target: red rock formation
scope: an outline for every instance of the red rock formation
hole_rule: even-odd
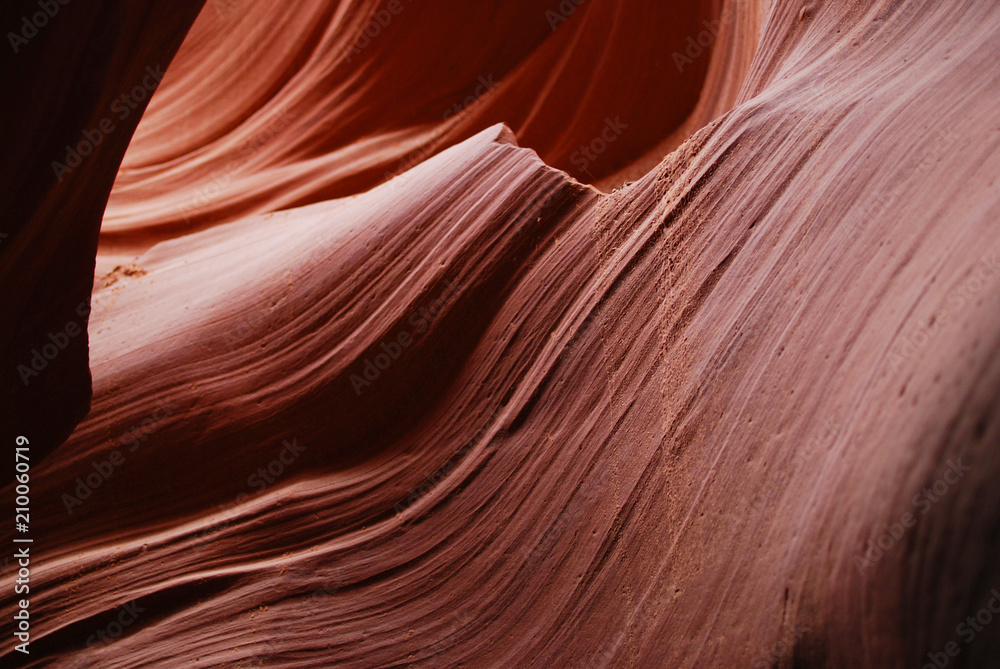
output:
[[[39,458],[64,441],[87,411],[91,381],[87,363],[86,331],[101,217],[120,162],[150,95],[199,10],[202,2],[72,2],[11,0],[5,3],[2,71],[4,105],[0,112],[0,126],[8,136],[0,163],[3,220],[0,224],[0,283],[5,289],[0,305],[0,353],[0,434],[5,444],[12,444],[16,434],[31,432]],[[4,464],[4,482],[10,482],[8,464]]]
[[[732,106],[755,44],[758,16],[742,3],[723,11],[720,0],[657,5],[639,0],[527,0],[499,5],[453,0],[430,7],[407,0],[346,3],[299,1],[291,8],[260,2],[218,0],[203,11],[144,120],[124,162],[108,208],[102,241],[109,267],[165,238],[249,215],[353,194],[372,188],[494,123],[507,122],[524,145],[535,149],[546,162],[590,183],[604,179],[610,187],[645,173],[695,129]],[[655,146],[655,157],[636,162]]]
[[[1000,339],[998,44],[1000,7],[958,1],[733,5],[695,93],[651,97],[665,121],[633,145],[615,142],[598,169],[612,184],[697,129],[639,180],[606,195],[556,169],[588,125],[526,124],[518,109],[554,118],[567,109],[524,81],[550,75],[559,55],[582,58],[619,39],[641,55],[658,10],[588,1],[550,38],[505,39],[508,22],[488,4],[459,21],[446,8],[405,4],[394,40],[357,53],[357,79],[330,54],[358,34],[373,6],[309,4],[278,19],[256,3],[236,5],[222,40],[212,4],[203,11],[128,155],[106,221],[106,260],[164,238],[95,293],[90,335],[94,407],[69,440],[32,470],[39,544],[33,575],[36,666],[909,667],[947,659],[950,666],[988,667],[1000,653],[1000,623],[988,609],[1000,581],[998,566]],[[218,91],[246,52],[226,43],[270,15],[273,35],[304,35],[300,46],[275,37],[263,69],[232,102],[209,99],[172,144],[168,124],[194,89]],[[181,238],[177,207],[264,124],[285,94],[302,106],[286,127],[233,173],[231,186]],[[459,122],[430,119],[431,99],[452,100],[443,62],[473,78],[479,54],[506,53],[515,82]],[[617,102],[635,110],[641,75],[623,71],[580,98],[580,118],[607,118]],[[386,165],[415,147],[437,147],[468,138],[369,191]],[[391,95],[404,69],[422,73],[400,104]],[[586,33],[617,6],[626,29]],[[551,84],[572,86],[582,64],[566,63]],[[97,637],[117,619],[133,620],[107,645]],[[430,35],[458,35],[446,49]]]

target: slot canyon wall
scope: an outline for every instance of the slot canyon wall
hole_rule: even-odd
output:
[[[31,655],[0,647],[4,663],[34,667],[926,667],[991,667],[1000,653],[1000,622],[975,617],[1000,602],[1000,426],[1000,184],[1000,5],[958,0],[780,0],[431,2],[209,0],[205,3],[68,2],[3,64],[15,104],[4,108],[6,225],[0,244],[4,364],[0,424],[9,445],[17,434],[31,438]],[[4,562],[2,619],[13,620],[16,568]],[[102,140],[74,167],[68,154],[98,131]],[[31,357],[51,342],[60,352],[37,370]],[[7,25],[17,26],[38,4],[18,2]],[[14,508],[14,487],[5,476],[4,508]]]

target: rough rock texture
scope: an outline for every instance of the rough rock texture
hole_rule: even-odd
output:
[[[302,72],[337,72],[324,55],[360,22],[355,3],[303,3],[314,15],[289,14],[275,33],[313,27],[313,47],[249,81],[226,123],[194,125],[168,142],[167,113],[202,76],[183,68],[129,151],[105,225],[108,257],[168,237],[98,286],[90,325],[94,407],[69,440],[33,471],[40,543],[33,576],[36,666],[165,667],[915,667],[954,641],[960,653],[949,666],[990,667],[1000,653],[1000,621],[981,629],[971,644],[955,628],[1000,590],[1000,454],[1000,242],[996,241],[1000,208],[1000,5],[958,1],[739,3],[730,46],[713,51],[702,83],[716,92],[600,168],[608,175],[640,165],[675,132],[700,129],[635,182],[607,195],[560,172],[560,136],[533,131],[513,110],[546,106],[538,91],[522,90],[478,121],[510,120],[511,126],[434,127],[441,137],[473,136],[369,191],[364,177],[425,140],[406,122],[404,149],[350,139],[430,104],[400,103],[370,82],[352,97],[315,74],[298,83],[303,115],[239,172],[197,234],[178,237],[177,207],[252,131],[244,119],[270,113],[272,99]],[[437,89],[437,57],[464,69],[490,31],[444,49],[425,36],[424,62],[403,48],[417,18],[393,42],[440,100],[461,89]],[[193,69],[199,47],[226,64],[208,6],[177,60]],[[577,53],[559,31],[584,31],[590,13],[577,15],[518,61]],[[395,81],[397,66],[373,45],[361,53],[359,82]],[[129,605],[142,610],[117,640],[86,647],[87,640]],[[635,17],[628,34],[659,28],[654,8],[595,2],[576,11],[629,6]],[[436,34],[449,34],[454,9],[444,2],[419,10]],[[203,146],[205,167],[168,177],[170,161],[193,162]],[[627,89],[595,96],[612,107],[635,102]],[[746,37],[762,18],[759,41]]]

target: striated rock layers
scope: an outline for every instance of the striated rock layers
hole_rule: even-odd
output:
[[[391,4],[308,2],[282,12],[258,2],[206,4],[125,157],[101,235],[103,263],[143,253],[95,285],[89,331],[93,406],[67,442],[33,466],[32,654],[27,667],[917,667],[946,658],[950,666],[987,667],[1000,655],[1000,621],[984,622],[999,587],[1000,459],[1000,223],[1000,6],[962,1],[692,3],[664,11],[639,2],[583,2],[548,38],[545,3],[421,4],[404,2],[382,35],[343,64],[370,17]],[[644,59],[661,33],[660,67],[672,68],[703,20],[720,21],[694,79],[665,75],[661,89],[645,85]],[[603,134],[606,121],[648,105],[580,178],[615,191],[606,193],[571,177],[573,148]],[[186,223],[183,206],[281,110],[289,114]],[[472,113],[435,118],[467,95],[477,76],[496,68],[497,92]],[[380,177],[415,148],[433,155],[389,180]],[[509,38],[529,4],[539,27]],[[39,218],[30,230],[83,230]],[[78,264],[94,263],[94,246],[74,249]],[[27,268],[42,261],[21,248],[13,258]],[[120,37],[162,38],[156,25]],[[16,337],[32,323],[13,311]]]
[[[694,130],[733,106],[756,46],[763,12],[758,3],[723,3],[717,0],[657,4],[642,0],[525,0],[470,3],[466,0],[326,2],[303,0],[281,4],[244,0],[216,0],[206,4],[143,121],[124,161],[109,203],[102,234],[102,253],[129,258],[158,241],[224,221],[363,192],[415,166],[436,153],[496,123],[508,123],[522,145],[535,149],[548,164],[566,170],[581,181],[617,186],[648,171]]]

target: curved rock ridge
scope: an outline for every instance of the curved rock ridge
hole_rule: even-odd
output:
[[[685,137],[732,106],[753,53],[761,15],[756,3],[711,1],[656,4],[631,0],[522,0],[513,3],[417,2],[406,0],[335,2],[302,1],[280,6],[261,0],[214,0],[206,4],[137,131],[118,176],[103,224],[101,269],[108,270],[158,241],[250,214],[264,213],[366,191],[498,121],[508,123],[524,145],[535,149],[546,162],[582,180],[613,188],[648,171]]]
[[[219,217],[194,234],[122,224],[122,239],[163,240],[114,273],[93,296],[90,335],[94,406],[69,440],[31,470],[40,544],[33,548],[33,667],[851,667],[992,666],[1000,652],[1000,555],[1000,421],[1000,111],[1000,6],[956,0],[885,0],[868,4],[774,0],[744,74],[708,73],[702,86],[737,96],[733,108],[717,116],[707,102],[689,137],[638,180],[608,194],[576,180],[515,140],[517,126],[493,124],[381,185],[333,200],[303,176],[304,207],[269,199],[268,181],[242,184],[233,197],[281,211]],[[733,45],[743,44],[764,6],[731,24]]]

